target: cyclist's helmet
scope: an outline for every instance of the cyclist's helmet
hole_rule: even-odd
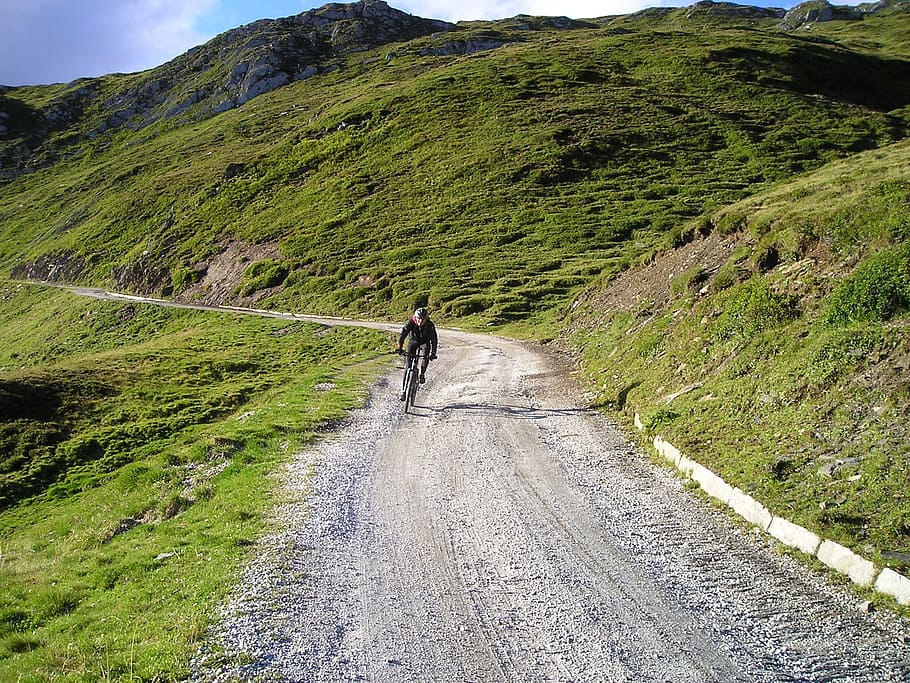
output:
[[[429,313],[426,307],[421,307],[416,309],[414,313],[414,317],[415,321],[425,321],[429,319]]]

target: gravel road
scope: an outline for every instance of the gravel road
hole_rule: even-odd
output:
[[[910,681],[910,626],[887,613],[866,614],[858,609],[860,599],[770,548],[766,540],[709,505],[626,440],[619,430],[583,405],[567,378],[531,347],[492,338],[443,331],[439,361],[432,364],[414,414],[404,415],[398,398],[398,371],[378,383],[366,407],[357,411],[338,432],[297,457],[284,473],[275,533],[260,540],[256,556],[192,664],[192,681]]]

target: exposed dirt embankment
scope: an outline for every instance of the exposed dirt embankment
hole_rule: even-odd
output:
[[[224,245],[221,251],[210,259],[195,264],[190,268],[192,283],[177,294],[175,300],[179,302],[214,306],[221,305],[252,306],[274,292],[275,288],[260,289],[247,296],[240,296],[239,291],[245,273],[250,266],[258,261],[284,259],[276,242],[255,244],[233,239]],[[172,296],[174,286],[172,269],[147,252],[143,253],[129,263],[112,268],[109,286],[114,290],[147,297]],[[91,266],[85,258],[71,253],[60,253],[41,256],[33,261],[20,263],[11,269],[10,278],[50,283],[73,284],[92,278]]]
[[[179,294],[178,301],[215,305],[231,304],[236,305],[251,305],[270,294],[272,290],[261,290],[248,297],[240,297],[237,292],[245,271],[253,263],[267,259],[283,259],[277,243],[271,242],[255,244],[235,240],[228,243],[222,252],[213,257],[210,261],[196,265],[197,271],[202,274],[200,280]]]
[[[648,263],[622,272],[603,290],[593,290],[585,301],[593,311],[641,311],[645,309],[658,311],[664,309],[671,299],[673,280],[693,268],[699,268],[708,276],[715,274],[738,248],[751,244],[751,239],[740,233],[724,236],[715,231],[705,237],[697,239],[679,248],[661,253]]]

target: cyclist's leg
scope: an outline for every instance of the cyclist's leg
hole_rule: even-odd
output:
[[[429,361],[429,344],[424,344],[424,353],[421,359],[420,376],[421,382],[425,381],[425,373],[428,367]]]

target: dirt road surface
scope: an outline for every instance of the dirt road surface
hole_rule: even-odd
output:
[[[404,415],[398,396],[398,371],[376,385],[370,400],[333,436],[300,455],[283,474],[284,496],[276,510],[276,532],[260,541],[255,557],[193,664],[193,681],[827,681],[910,681],[910,633],[907,622],[886,613],[867,614],[858,609],[861,599],[770,548],[765,539],[706,503],[624,438],[620,431],[584,405],[564,375],[530,347],[489,337],[443,332],[439,354],[418,397],[415,414]]]

